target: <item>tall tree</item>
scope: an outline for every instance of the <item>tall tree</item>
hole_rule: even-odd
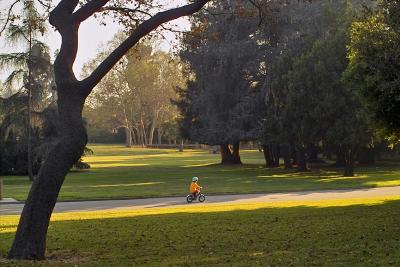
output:
[[[263,99],[258,94],[261,89],[254,76],[255,70],[260,66],[256,56],[258,47],[254,39],[250,38],[257,30],[258,21],[254,19],[257,15],[256,9],[248,3],[244,2],[219,1],[214,3],[212,7],[206,12],[197,16],[192,21],[193,31],[184,37],[181,58],[189,64],[188,72],[193,78],[188,82],[187,91],[180,91],[181,98],[178,105],[184,117],[181,122],[182,130],[186,132],[191,140],[212,145],[219,145],[221,149],[221,164],[241,164],[239,151],[240,147],[240,141],[247,140],[253,140],[257,138],[258,118],[257,113],[250,113],[255,110],[248,107],[259,107],[259,105],[252,105],[250,100],[258,100]],[[219,14],[216,19],[212,14]]]
[[[202,8],[209,1],[205,0],[199,0],[186,5],[161,11],[148,18],[143,18],[143,9],[152,4],[152,2],[134,1],[131,6],[125,6],[129,1],[95,0],[91,1],[61,0],[51,12],[49,20],[62,37],[61,47],[54,64],[55,79],[57,88],[58,98],[57,102],[58,106],[60,129],[60,137],[49,152],[46,160],[33,183],[20,218],[15,238],[8,256],[14,259],[45,259],[46,236],[50,218],[60,190],[66,175],[69,170],[82,154],[87,141],[86,131],[82,119],[82,111],[86,98],[100,81],[123,56],[143,37],[147,35],[162,24],[180,17],[193,14]],[[121,6],[127,8],[122,10],[129,13],[129,17],[138,18],[129,36],[108,56],[99,65],[88,77],[82,80],[77,79],[72,67],[77,54],[78,44],[78,33],[81,23],[98,12],[110,10],[120,10]]]
[[[325,6],[318,3],[313,3],[310,10],[303,6],[303,13],[312,11],[314,20],[310,21],[304,16],[306,21],[299,23],[303,28],[294,31],[303,34],[302,38],[290,38],[290,29],[281,31],[285,35],[289,33],[286,43],[279,50],[282,54],[273,59],[270,71],[270,86],[267,96],[267,106],[265,134],[267,139],[286,145],[290,144],[295,148],[297,156],[296,162],[300,171],[307,170],[307,148],[323,143],[335,145],[345,156],[346,169],[344,175],[349,176],[353,175],[354,163],[357,151],[370,140],[370,135],[365,117],[365,112],[360,106],[352,90],[342,80],[342,75],[347,66],[346,51],[349,25],[353,17],[353,8],[345,3]]]
[[[7,67],[16,67],[7,79],[7,83],[11,84],[17,80],[22,80],[28,96],[27,101],[28,108],[27,117],[27,145],[28,161],[27,160],[29,180],[33,181],[34,176],[32,166],[32,121],[33,99],[37,101],[33,102],[38,104],[38,98],[43,91],[43,88],[39,88],[40,84],[36,79],[34,68],[39,69],[41,74],[46,74],[51,73],[48,66],[51,66],[49,57],[43,57],[43,51],[48,49],[43,43],[39,42],[37,38],[39,34],[43,35],[46,30],[45,23],[45,17],[39,14],[37,3],[32,0],[25,0],[21,1],[15,1],[12,5],[11,12],[14,5],[19,4],[22,11],[20,16],[15,16],[9,13],[7,18],[11,23],[3,30],[6,30],[6,40],[15,44],[23,44],[26,48],[26,52],[3,54],[0,55],[0,66]],[[40,60],[45,58],[49,60]]]
[[[375,10],[368,10],[360,20],[353,22],[351,30],[351,41],[349,45],[348,56],[350,61],[346,73],[346,79],[360,94],[369,110],[373,111],[375,120],[385,130],[391,141],[398,142],[400,139],[400,44],[400,5],[399,1],[391,0],[380,0],[378,6]]]
[[[183,85],[183,80],[181,68],[181,63],[175,58],[159,50],[147,41],[139,44],[125,56],[123,62],[114,68],[98,85],[90,98],[92,104],[91,108],[95,113],[97,109],[108,110],[101,120],[107,119],[110,128],[124,127],[126,132],[126,142],[127,146],[131,146],[133,142],[143,146],[153,144],[156,134],[160,142],[163,132],[163,125],[176,119],[177,115],[176,107],[171,103],[171,99],[176,99],[175,87]]]

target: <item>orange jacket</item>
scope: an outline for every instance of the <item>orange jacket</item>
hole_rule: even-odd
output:
[[[190,186],[190,193],[195,193],[195,192],[200,190],[201,187],[196,183],[194,182],[192,182]]]

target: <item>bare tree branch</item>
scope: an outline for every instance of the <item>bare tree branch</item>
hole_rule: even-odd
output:
[[[132,13],[140,13],[147,16],[151,17],[152,15],[149,13],[140,9],[139,6],[135,8],[117,7],[109,6],[103,7],[101,11],[105,11],[107,10],[111,11],[115,11],[127,14]]]
[[[72,17],[73,21],[77,22],[78,23],[85,21],[87,19],[95,13],[101,10],[103,6],[109,2],[111,0],[92,0],[87,3],[80,8],[75,12],[74,13]]]
[[[84,87],[86,91],[82,93],[89,95],[93,88],[129,50],[131,48],[143,37],[164,23],[178,18],[184,16],[190,15],[196,12],[202,8],[210,0],[199,0],[195,2],[181,7],[180,7],[161,12],[158,13],[149,19],[140,24],[134,32],[119,46],[95,69],[89,77],[82,81],[85,85]]]
[[[256,0],[248,0],[252,5],[258,9],[259,21],[258,27],[260,27],[263,21],[262,7],[258,4],[257,5]]]
[[[11,19],[12,11],[15,5],[21,1],[22,0],[15,0],[11,5],[8,10],[8,12],[7,16],[6,21],[0,31],[0,37],[2,34],[6,29]]]

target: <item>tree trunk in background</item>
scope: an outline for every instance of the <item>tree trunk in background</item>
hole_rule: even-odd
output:
[[[126,147],[130,148],[131,146],[132,148],[132,137],[131,132],[128,126],[125,126],[125,131],[126,143]]]
[[[221,164],[224,165],[229,165],[242,164],[240,157],[240,143],[238,142],[236,142],[232,147],[228,144],[226,144],[220,145],[221,160]]]
[[[308,150],[307,148],[308,154],[307,152],[308,156],[308,162],[315,163],[317,163],[321,161],[318,158],[318,147],[313,144],[312,143],[309,147],[308,145]]]
[[[272,166],[272,158],[270,154],[270,151],[267,144],[263,144],[262,147],[263,152],[265,161],[266,163],[266,168],[271,168]]]
[[[142,141],[143,139],[142,147],[144,147],[148,144],[147,135],[146,129],[143,121],[141,121],[141,125],[142,137],[143,138]]]
[[[350,162],[347,164],[346,164],[343,176],[346,177],[353,177],[354,175],[354,162],[350,163]]]
[[[29,35],[29,49],[28,70],[28,112],[27,117],[28,115],[27,122],[28,141],[27,154],[27,165],[29,180],[32,181],[34,180],[33,168],[32,151],[32,70],[32,30],[30,26]]]
[[[297,165],[298,164],[297,157],[296,147],[292,142],[290,145],[291,150],[290,148],[290,151],[293,165]]]
[[[133,145],[137,143],[136,136],[134,130],[130,128],[130,132],[131,136],[132,144]]]
[[[223,165],[228,164],[232,164],[233,159],[231,150],[230,149],[228,144],[222,144],[224,145],[220,145],[221,160],[221,164]]]
[[[356,152],[354,148],[350,147],[351,148],[345,148],[344,150],[345,168],[343,176],[346,177],[353,177],[354,175],[355,160],[355,156]]]
[[[179,148],[179,152],[183,152],[184,148],[184,146],[183,148],[184,142],[182,138],[180,144]]]
[[[273,167],[279,167],[280,151],[280,149],[279,144],[273,144],[271,145],[272,157],[273,163]]]
[[[290,145],[286,145],[288,144],[284,145],[283,144],[283,149],[282,149],[284,161],[284,165],[285,169],[292,169],[293,167],[291,159],[291,149]]]
[[[263,144],[263,149],[264,157],[266,161],[266,167],[268,168],[279,167],[279,160],[280,156],[279,149],[279,145],[269,143],[271,144]]]
[[[157,134],[159,134],[157,136],[158,140],[158,144],[161,145],[162,143],[162,131],[160,126],[157,130]]]
[[[74,88],[68,88],[63,90],[59,90],[58,103],[60,130],[60,137],[58,141],[50,151],[36,178],[33,183],[23,209],[15,238],[8,256],[9,258],[18,259],[44,259],[45,253],[47,231],[50,218],[60,190],[66,175],[74,163],[79,159],[82,154],[87,141],[86,131],[84,127],[81,114],[84,102],[84,99],[79,97]]]
[[[346,165],[344,152],[342,148],[337,148],[336,155],[336,161],[334,165],[336,167],[344,167]]]
[[[232,157],[232,163],[235,164],[242,164],[240,156],[240,142],[236,142],[233,144]]]
[[[297,163],[297,167],[298,171],[303,172],[308,171],[307,163],[305,155],[305,148],[303,147],[297,147],[296,152]]]
[[[154,134],[155,129],[153,125],[152,125],[149,132],[149,137],[148,141],[149,139],[148,143],[149,142],[148,144],[152,145],[153,144]]]

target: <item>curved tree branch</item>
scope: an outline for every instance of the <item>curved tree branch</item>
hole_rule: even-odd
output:
[[[200,10],[209,0],[199,0],[195,2],[181,7],[180,7],[161,12],[158,13],[149,19],[140,24],[137,29],[100,64],[91,74],[91,75],[82,81],[84,84],[83,88],[85,88],[83,93],[85,96],[89,95],[92,90],[96,85],[111,69],[139,40],[164,23],[178,18],[184,16],[190,15]]]
[[[15,5],[21,1],[22,0],[15,0],[11,5],[8,10],[8,12],[7,16],[6,21],[0,31],[0,37],[5,30],[6,30],[7,26],[9,23],[11,19],[12,11]]]
[[[87,19],[95,13],[101,10],[103,6],[109,2],[111,0],[92,0],[87,3],[80,8],[75,12],[74,13],[72,17],[73,21],[77,22],[78,23],[85,21]]]

